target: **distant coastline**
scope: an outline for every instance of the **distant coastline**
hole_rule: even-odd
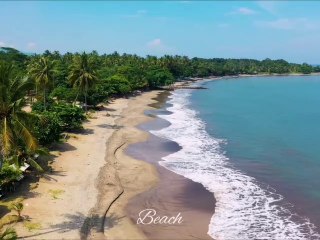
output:
[[[208,80],[214,80],[233,79],[249,77],[279,77],[284,76],[282,77],[291,76],[320,76],[320,72],[315,72],[306,74],[300,73],[294,73],[278,74],[274,73],[266,74],[260,73],[262,74],[253,74],[255,75],[249,74],[228,75],[222,76],[218,76],[198,77],[193,77],[185,78],[175,82],[174,84],[162,87],[161,88],[161,89],[168,90],[180,89],[186,87],[190,88],[189,87],[190,85],[199,81]]]

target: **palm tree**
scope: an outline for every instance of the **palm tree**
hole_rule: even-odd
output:
[[[16,216],[18,217],[18,221],[21,221],[23,218],[21,214],[24,207],[23,203],[20,201],[16,202],[11,203],[11,205],[9,207],[9,209],[14,211],[18,214]]]
[[[42,87],[43,93],[44,108],[46,111],[46,93],[50,85],[53,84],[54,86],[54,81],[53,76],[55,72],[55,61],[50,60],[49,57],[41,57],[29,65],[29,73],[31,77],[35,79],[37,89],[38,85],[41,89]]]
[[[70,68],[70,71],[69,80],[72,86],[78,90],[78,92],[77,96],[75,100],[76,101],[78,97],[79,92],[80,93],[84,94],[85,100],[85,109],[87,113],[87,100],[88,90],[94,86],[97,80],[96,72],[95,71],[92,63],[90,59],[86,53],[84,53],[79,56],[75,56],[73,63]]]
[[[18,78],[12,78],[13,66],[0,62],[0,143],[2,156],[0,156],[0,170],[2,166],[3,159],[8,159],[8,157],[14,155],[18,156],[17,152],[35,151],[38,146],[37,141],[33,135],[31,129],[32,124],[36,117],[32,114],[22,110],[26,105],[26,99],[25,97],[27,93],[33,86],[33,82],[26,78],[22,79]]]

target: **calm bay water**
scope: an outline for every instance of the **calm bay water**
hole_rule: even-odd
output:
[[[320,187],[319,183],[320,169],[320,76],[291,76],[289,77],[255,77],[219,80],[202,83],[208,90],[179,90],[174,92],[169,101],[173,106],[168,108],[173,114],[159,116],[169,121],[172,125],[159,131],[153,131],[154,134],[177,142],[183,149],[164,158],[160,165],[202,184],[216,196],[216,211],[209,224],[209,233],[213,238],[222,239],[319,239],[320,215]]]

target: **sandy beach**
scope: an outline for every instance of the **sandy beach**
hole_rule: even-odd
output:
[[[66,143],[60,144],[56,151],[50,153],[55,156],[51,165],[52,171],[45,174],[40,179],[38,183],[38,187],[28,192],[23,192],[22,196],[25,197],[23,215],[28,217],[31,224],[38,225],[36,229],[30,231],[25,228],[21,222],[15,226],[18,233],[19,237],[36,239],[78,239],[83,228],[84,221],[87,217],[89,210],[95,205],[98,194],[98,191],[96,183],[99,170],[105,165],[105,160],[106,142],[115,130],[115,122],[119,117],[123,109],[127,107],[128,99],[115,99],[105,110],[94,113],[92,117],[84,125],[84,133],[72,134]]]
[[[35,189],[28,191],[18,191],[15,195],[25,197],[23,215],[27,217],[30,223],[35,227],[31,230],[26,228],[22,222],[14,225],[20,237],[36,239],[76,239],[89,237],[99,239],[103,237],[101,227],[104,223],[104,216],[111,203],[125,190],[117,207],[119,210],[123,208],[129,198],[155,185],[157,181],[156,171],[152,166],[141,161],[129,160],[120,150],[129,144],[147,138],[147,134],[134,128],[135,125],[148,119],[143,113],[147,105],[153,102],[152,98],[156,96],[159,92],[153,91],[128,99],[116,99],[103,110],[95,113],[84,125],[84,133],[72,134],[66,143],[59,144],[58,150],[50,153],[55,156],[51,165],[52,171],[45,174],[40,179]],[[119,227],[111,230],[106,234],[120,237],[123,232],[128,237],[143,239],[145,237],[131,223],[127,218],[116,219],[109,215],[106,222],[117,221]],[[122,211],[117,211],[120,215]]]
[[[208,240],[207,227],[214,210],[214,204],[207,206],[204,202],[212,202],[213,196],[200,185],[173,173],[158,165],[157,161],[178,148],[166,149],[156,149],[160,141],[137,126],[143,123],[152,123],[153,116],[144,114],[146,110],[152,110],[160,106],[161,101],[157,97],[161,91],[151,91],[128,99],[122,98],[114,100],[102,111],[95,112],[89,120],[84,125],[84,131],[77,134],[71,134],[67,142],[59,144],[57,150],[50,153],[55,156],[50,166],[52,170],[43,175],[37,183],[37,187],[31,190],[18,190],[15,195],[25,197],[23,215],[30,227],[26,227],[26,221],[14,225],[20,237],[27,239],[166,239],[171,238],[182,239],[198,237]],[[183,211],[184,224],[167,227],[156,225],[147,228],[136,223],[140,211],[147,207],[154,207],[162,214],[172,215],[179,211]],[[140,155],[128,154],[127,147],[140,151]],[[153,125],[163,128],[163,123],[154,121]],[[200,220],[194,223],[190,220],[195,217]],[[198,197],[194,198],[195,193]]]

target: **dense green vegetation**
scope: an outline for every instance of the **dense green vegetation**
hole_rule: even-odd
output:
[[[195,58],[190,58],[183,56],[164,56],[159,58],[154,56],[140,57],[136,55],[125,54],[121,55],[117,53],[99,55],[96,51],[89,53],[69,53],[61,54],[57,51],[52,52],[46,51],[42,54],[26,55],[13,48],[0,48],[0,123],[1,167],[4,160],[18,163],[31,162],[32,157],[41,146],[48,146],[53,142],[59,140],[62,132],[80,129],[85,118],[83,108],[85,111],[114,96],[125,96],[137,90],[148,90],[171,84],[176,81],[196,77],[220,76],[244,74],[280,74],[320,72],[320,67],[314,67],[305,63],[301,64],[288,63],[284,60],[274,60],[266,59],[262,61],[250,59],[227,59],[215,58],[211,59]],[[29,102],[32,112],[23,111]]]

